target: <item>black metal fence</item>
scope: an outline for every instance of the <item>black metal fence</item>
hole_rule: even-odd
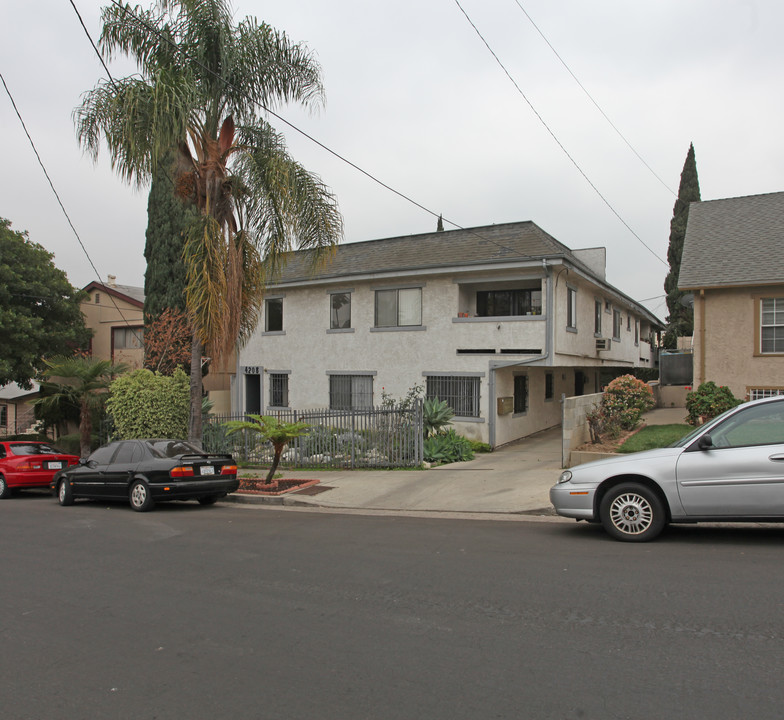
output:
[[[291,423],[302,421],[311,426],[307,434],[293,440],[284,451],[280,465],[302,467],[365,468],[417,467],[423,462],[423,418],[421,400],[408,407],[380,407],[345,410],[321,409],[278,411],[268,413],[283,422]],[[225,423],[231,420],[250,420],[249,415],[211,415],[205,418],[203,429],[203,446],[206,451],[231,453],[238,460],[265,465],[271,464],[273,454],[271,443],[261,441],[256,433],[244,430],[229,435]]]

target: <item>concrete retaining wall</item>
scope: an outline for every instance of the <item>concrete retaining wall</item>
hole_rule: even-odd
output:
[[[586,417],[601,401],[602,393],[564,398],[562,404],[562,467],[571,467],[571,450],[591,440]]]

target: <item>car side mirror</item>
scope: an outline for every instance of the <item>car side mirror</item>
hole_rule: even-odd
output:
[[[699,439],[698,444],[698,448],[701,450],[706,450],[714,447],[713,444],[712,438],[710,434],[705,434]]]
[[[84,466],[88,465],[88,460],[89,459],[80,457],[78,463],[80,466]]]

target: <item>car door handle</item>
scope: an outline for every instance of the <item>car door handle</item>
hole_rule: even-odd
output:
[[[784,454],[776,454],[769,456],[769,460],[773,461],[784,462]]]

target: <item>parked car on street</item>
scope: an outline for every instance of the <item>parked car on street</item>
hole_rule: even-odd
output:
[[[134,510],[142,512],[152,509],[156,501],[196,499],[203,505],[212,504],[238,488],[237,467],[231,455],[206,453],[185,441],[174,439],[143,439],[114,441],[97,449],[85,460],[80,460],[77,466],[65,469],[55,475],[50,486],[63,506],[72,505],[75,499],[86,498],[107,501],[128,501]]]
[[[46,442],[20,440],[18,441],[0,441],[0,499],[10,498],[15,488],[25,488],[48,487],[54,475],[60,470],[78,464],[79,456],[66,453]]]
[[[550,499],[557,513],[566,517],[601,523],[614,539],[640,542],[654,539],[670,523],[691,523],[703,521],[762,522],[784,521],[784,395],[741,404],[699,427],[671,446],[583,464],[564,471],[550,491]]]

